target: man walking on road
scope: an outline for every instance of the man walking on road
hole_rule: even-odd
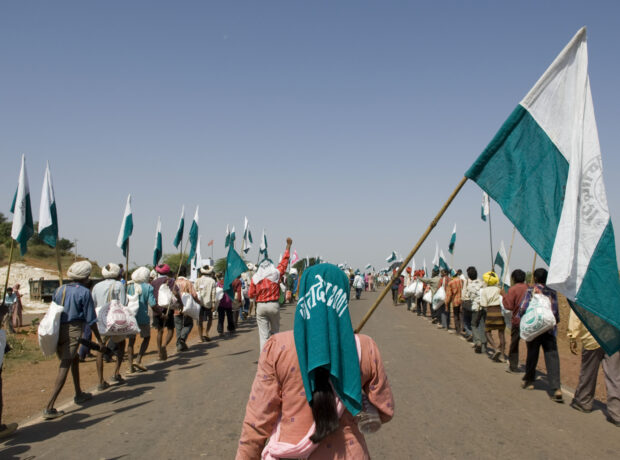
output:
[[[603,370],[607,392],[607,420],[616,426],[620,427],[620,351],[611,356],[607,355],[574,312],[571,309],[569,320],[567,335],[570,341],[570,351],[577,356],[578,342],[582,343],[581,366],[578,384],[570,406],[579,411],[587,413],[591,412],[594,398],[599,367],[602,361]]]
[[[280,320],[279,304],[278,302],[280,295],[280,280],[287,268],[290,257],[290,248],[292,244],[292,238],[287,238],[286,249],[277,269],[271,260],[267,259],[261,262],[257,271],[252,278],[248,296],[255,299],[257,304],[256,313],[256,318],[258,326],[260,348],[259,353],[270,335],[279,332]]]
[[[59,370],[57,376],[54,389],[46,408],[43,413],[43,418],[49,420],[61,417],[65,412],[54,409],[54,404],[65,383],[69,370],[71,370],[75,391],[74,403],[81,404],[90,399],[92,395],[81,390],[79,374],[78,341],[82,335],[85,324],[89,324],[98,342],[99,346],[103,346],[96,322],[95,306],[90,292],[85,284],[89,277],[93,266],[87,261],[80,261],[72,264],[66,273],[71,282],[57,289],[52,300],[64,308],[60,321],[60,332],[57,349],[57,354],[60,360]]]
[[[513,373],[518,372],[519,364],[519,357],[520,323],[519,308],[528,288],[525,282],[525,272],[519,269],[517,269],[512,272],[511,276],[513,284],[509,289],[507,295],[503,295],[503,304],[505,309],[512,312],[511,323],[511,340],[509,348],[509,366],[507,371]]]

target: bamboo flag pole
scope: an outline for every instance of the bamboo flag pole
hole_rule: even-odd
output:
[[[492,235],[491,216],[491,212],[490,199],[489,201],[489,212],[488,216],[489,228],[490,250],[491,262],[491,271],[494,271],[494,256],[492,242]]]
[[[183,265],[182,261],[184,253],[184,249],[187,249],[187,245],[189,242],[189,237],[188,240],[186,243],[185,248],[183,248],[183,242],[180,243],[181,251],[179,258],[179,264],[176,275],[177,279],[179,277],[181,266]]]
[[[127,239],[126,252],[126,264],[124,276],[125,278],[125,284],[127,290],[128,282],[129,262],[130,238]]]
[[[63,283],[62,267],[61,266],[60,252],[58,244],[58,242],[56,242],[56,246],[55,247],[56,251],[56,255],[58,270],[59,280],[61,287]]]
[[[506,262],[506,265],[505,270],[509,269],[511,257],[516,231],[516,226],[513,226],[513,230],[510,247],[509,249],[508,258]],[[502,283],[502,289],[504,286],[503,280],[506,276],[502,276],[501,285]]]
[[[14,247],[14,239],[11,239],[11,245],[10,249],[9,260],[7,270],[6,277],[1,304],[4,304],[6,293],[8,287],[10,271],[11,266]]]
[[[439,211],[417,243],[402,263],[395,275],[386,286],[355,330],[355,333],[359,333],[362,329],[370,317],[390,290],[393,284],[395,279],[399,277],[415,254],[431,232],[466,182],[467,178],[463,177],[448,199]]]
[[[531,276],[531,281],[532,285],[535,284],[534,279],[534,274],[536,263],[537,255],[536,251],[534,251],[534,255],[532,267]]]

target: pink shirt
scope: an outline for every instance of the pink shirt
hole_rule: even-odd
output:
[[[237,453],[236,459],[258,459],[271,433],[279,416],[282,416],[280,441],[295,444],[305,436],[313,422],[311,409],[307,401],[299,368],[294,340],[293,331],[287,331],[272,336],[266,343],[260,356],[258,367],[247,406]],[[361,369],[362,391],[367,394],[370,401],[378,409],[382,422],[386,423],[392,418],[394,411],[394,401],[377,345],[371,338],[365,335],[359,335],[361,347]],[[319,459],[370,459],[363,435],[358,429],[351,413],[346,410],[340,420],[340,430],[323,439],[309,458],[314,460]]]

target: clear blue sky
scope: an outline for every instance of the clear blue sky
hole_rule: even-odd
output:
[[[589,70],[602,151],[608,200],[615,223],[620,215],[620,57],[620,1],[423,2],[403,1],[285,1],[250,2],[210,1],[3,2],[0,8],[0,155],[2,165],[0,212],[7,214],[15,190],[21,153],[26,153],[36,220],[45,163],[49,159],[55,185],[62,236],[78,240],[79,252],[104,263],[123,259],[115,244],[127,194],[132,192],[135,228],[131,246],[131,263],[150,263],[157,215],[163,219],[164,251],[169,253],[182,203],[189,222],[198,203],[204,254],[207,240],[216,239],[215,256],[224,256],[223,240],[226,224],[235,225],[239,234],[247,214],[256,240],[266,227],[272,256],[276,258],[289,234],[301,256],[319,254],[333,262],[380,266],[393,249],[406,255],[464,173],[525,94],[579,28],[588,26]],[[458,227],[455,265],[489,267],[488,227],[479,219],[481,191],[469,182],[415,259],[431,261],[437,240],[445,253],[454,222]],[[502,238],[508,247],[513,228],[493,203],[494,250]],[[511,266],[531,267],[533,253],[518,236]]]

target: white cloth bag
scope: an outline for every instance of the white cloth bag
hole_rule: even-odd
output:
[[[445,289],[442,285],[436,292],[434,296],[432,298],[432,308],[434,311],[441,307],[441,306],[445,304],[445,298],[446,296]]]
[[[200,308],[200,304],[188,293],[183,293],[182,296],[183,309],[182,314],[188,316],[195,320],[199,319]]]
[[[551,308],[551,303],[548,297],[539,293],[534,293],[531,299],[528,307],[525,313],[521,318],[520,323],[520,337],[524,340],[528,342],[542,334],[552,329],[556,326],[556,320]]]
[[[98,329],[102,335],[111,336],[123,336],[139,334],[140,330],[135,317],[128,308],[122,305],[119,300],[113,299],[107,304],[96,309]]]
[[[431,303],[433,298],[432,292],[430,289],[424,293],[422,300],[427,303]]]
[[[40,349],[45,356],[51,356],[56,352],[59,338],[60,322],[61,315],[64,310],[64,306],[52,302],[49,307],[48,310],[39,324],[38,331],[38,338]],[[60,302],[64,304],[66,287],[63,290],[62,301]]]

